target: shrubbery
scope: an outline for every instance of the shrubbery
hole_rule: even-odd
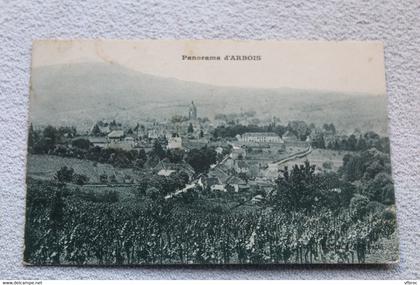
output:
[[[69,168],[65,166],[58,170],[54,178],[59,182],[62,183],[67,183],[72,182],[79,185],[83,185],[87,183],[89,179],[86,175],[80,174],[75,173],[73,168]]]

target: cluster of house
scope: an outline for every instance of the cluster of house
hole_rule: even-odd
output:
[[[166,138],[166,149],[186,149],[200,148],[206,145],[211,145],[209,138],[213,123],[199,119],[197,115],[197,108],[192,101],[188,108],[188,116],[157,122],[154,120],[146,121],[132,129],[125,130],[121,125],[115,122],[98,122],[92,126],[88,139],[95,146],[103,148],[118,148],[126,150],[141,148],[146,150],[151,149],[154,140]],[[261,175],[261,165],[256,165],[247,158],[247,153],[253,149],[261,152],[278,153],[284,152],[287,145],[305,145],[309,143],[300,141],[293,133],[287,132],[281,137],[273,132],[249,132],[237,136],[235,141],[218,142],[214,150],[220,155],[225,156],[220,162],[212,166],[205,178],[201,177],[203,185],[213,190],[226,191],[230,189],[238,191],[252,187],[261,187],[271,190],[274,185],[273,181]],[[178,163],[171,163],[162,160],[153,170],[160,176],[169,176],[174,173],[183,172],[187,173],[190,180],[194,178],[194,171],[190,165],[184,162]],[[251,115],[241,119],[254,119]],[[229,144],[229,155],[225,152]]]
[[[285,152],[286,146],[294,146],[307,148],[309,145],[308,141],[304,142],[300,141],[293,133],[287,132],[281,137],[277,134],[273,132],[249,132],[237,136],[235,141],[230,143],[231,147],[230,154],[217,164],[210,169],[205,184],[212,190],[226,191],[230,188],[237,191],[253,188],[262,189],[266,191],[270,191],[274,189],[275,185],[274,179],[278,176],[270,177],[265,175],[265,169],[271,160],[264,161],[261,157],[258,160],[247,152],[251,149],[257,149],[263,152],[269,152],[277,154]],[[216,152],[221,154],[223,151],[223,147],[217,147]]]
[[[138,141],[134,135],[128,135],[122,130],[113,130],[108,133],[104,136],[96,136],[90,135],[88,138],[91,144],[98,147],[105,148],[117,148],[126,150],[130,150],[138,146]]]
[[[206,177],[202,178],[202,184],[214,191],[224,191],[222,192],[232,191],[236,192],[243,191],[250,189],[259,189],[268,192],[272,191],[276,183],[268,178],[259,176],[252,179],[248,179],[247,176],[251,168],[245,160],[234,160],[229,158],[227,163],[221,163],[210,169]]]
[[[88,139],[93,145],[103,148],[117,148],[127,150],[131,150],[137,148],[143,148],[147,150],[152,147],[152,141],[156,139],[166,139],[168,149],[184,149],[183,140],[194,139],[200,139],[207,142],[210,135],[210,128],[207,122],[200,121],[197,116],[197,109],[193,101],[188,108],[188,117],[179,116],[179,120],[165,120],[158,122],[154,120],[143,121],[141,125],[137,124],[135,128],[123,128],[122,125],[115,122],[100,121],[95,123],[90,129]]]
[[[160,176],[169,177],[171,174],[183,172],[187,174],[189,178],[189,180],[192,180],[194,176],[195,172],[193,168],[187,163],[183,162],[179,163],[173,163],[162,160],[154,167],[154,171]]]

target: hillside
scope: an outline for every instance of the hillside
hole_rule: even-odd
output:
[[[101,119],[112,119],[133,124],[138,120],[146,118],[168,118],[175,114],[186,114],[186,107],[193,99],[197,106],[199,116],[213,117],[217,113],[226,113],[255,110],[259,116],[267,115],[279,117],[284,122],[294,119],[300,119],[317,124],[333,121],[339,128],[350,130],[357,128],[374,130],[381,133],[386,132],[386,96],[375,96],[360,94],[350,94],[290,89],[264,89],[221,87],[177,80],[170,78],[163,78],[130,70],[116,64],[87,64],[59,65],[35,68],[32,73],[31,86],[31,121],[37,125],[51,124],[56,125],[71,125],[85,129],[95,121]]]
[[[43,180],[52,180],[56,174],[62,167],[66,166],[74,169],[75,173],[86,175],[89,179],[89,183],[100,183],[100,175],[105,174],[109,177],[114,175],[119,182],[124,181],[125,174],[138,179],[138,174],[131,169],[123,169],[114,167],[110,164],[96,163],[95,162],[81,159],[62,157],[50,155],[39,155],[29,154],[27,162],[27,175],[33,178]]]

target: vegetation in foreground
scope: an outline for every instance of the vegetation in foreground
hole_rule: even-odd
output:
[[[395,237],[396,223],[392,182],[388,176],[389,156],[376,150],[372,149],[358,155],[345,157],[343,166],[338,173],[316,173],[309,163],[284,170],[277,181],[277,188],[272,193],[257,190],[243,193],[223,192],[213,192],[199,188],[167,200],[162,197],[174,186],[168,186],[168,180],[150,178],[141,185],[118,191],[109,190],[101,192],[88,191],[71,183],[41,181],[28,179],[25,261],[34,264],[125,264],[212,263],[216,264],[237,263],[355,263],[372,262],[370,256],[387,253],[388,262],[398,260],[397,252],[391,252],[383,246],[384,241]],[[264,198],[256,202],[252,198],[259,194]],[[132,195],[133,199],[123,199],[124,195]],[[172,183],[184,183],[174,179]]]

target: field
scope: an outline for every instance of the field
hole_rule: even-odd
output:
[[[138,173],[137,173],[131,169],[122,169],[111,166],[113,165],[97,163],[92,161],[48,155],[41,155],[31,154],[28,156],[27,167],[27,172],[29,177],[44,180],[51,180],[59,169],[65,166],[73,168],[76,173],[86,175],[89,179],[89,183],[100,183],[100,175],[105,174],[109,177],[114,174],[118,181],[123,181],[125,176],[128,175],[134,178],[140,178]]]
[[[352,152],[345,151],[341,151],[322,149],[313,149],[311,153],[305,157],[289,161],[283,164],[281,168],[287,165],[289,169],[296,164],[303,164],[305,160],[309,160],[310,163],[316,165],[317,171],[324,171],[322,170],[331,171],[337,171],[343,164],[343,158],[346,154]],[[325,167],[324,163],[328,163],[331,167]]]

